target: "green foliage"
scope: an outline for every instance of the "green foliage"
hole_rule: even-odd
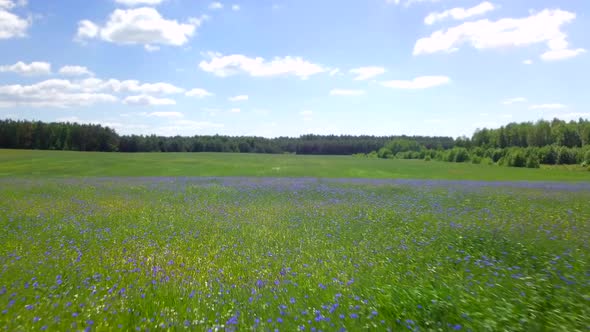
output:
[[[527,158],[526,163],[526,167],[529,168],[540,168],[540,164],[538,156],[534,154],[530,154]]]
[[[394,156],[401,152],[407,152],[412,151],[416,152],[421,150],[424,147],[415,140],[403,139],[395,139],[385,144],[385,148],[391,151]],[[402,158],[405,159],[413,159],[411,158]]]
[[[394,155],[393,154],[391,150],[387,148],[383,147],[378,150],[378,154],[377,152],[379,158],[390,159],[388,158],[393,158]]]
[[[557,164],[563,165],[567,165],[576,164],[577,162],[575,151],[569,148],[563,146],[558,149],[557,154]]]

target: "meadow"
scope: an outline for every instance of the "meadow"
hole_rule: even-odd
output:
[[[335,330],[418,331],[581,331],[590,329],[590,181],[579,181],[589,172],[561,169],[518,170],[480,165],[326,157],[189,154],[149,154],[127,155],[24,151],[0,151],[0,297],[0,329],[7,331],[129,331],[183,330],[214,331],[331,331]],[[360,178],[356,170],[375,171],[377,179]],[[278,165],[286,165],[281,177],[266,177]],[[541,179],[540,173],[552,181],[513,181]],[[222,169],[214,166],[229,157]],[[419,173],[426,179],[409,179]]]
[[[587,168],[576,165],[548,166],[543,165],[541,169],[529,169],[465,163],[454,163],[418,160],[380,159],[357,158],[349,156],[326,156],[279,154],[200,153],[114,153],[26,150],[0,150],[0,177],[44,177],[127,176],[243,176],[268,177],[364,178],[407,179],[474,180],[497,181],[567,181],[571,182],[590,181],[590,173]]]

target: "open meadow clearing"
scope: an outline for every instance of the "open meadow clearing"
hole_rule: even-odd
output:
[[[0,328],[7,331],[42,330],[244,330],[318,331],[337,330],[491,331],[584,330],[590,328],[590,204],[590,183],[518,182],[220,177],[119,177],[67,178],[5,178],[0,180]]]

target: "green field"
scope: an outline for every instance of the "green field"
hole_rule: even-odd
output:
[[[498,188],[487,187],[482,182],[470,185],[418,182],[395,185],[383,180],[365,183],[307,179],[231,178],[208,179],[159,177],[155,178],[0,179],[0,329],[7,331],[130,330],[311,331],[358,330],[465,331],[583,331],[590,327],[590,255],[590,192],[587,187],[550,187],[522,188],[516,184]]]
[[[156,330],[239,331],[582,331],[590,329],[590,172],[577,168],[558,167],[531,169],[427,161],[366,159],[347,156],[311,156],[204,153],[189,154],[163,153],[131,154],[0,150],[0,330],[9,331],[152,331]]]
[[[524,169],[464,163],[452,163],[416,160],[391,160],[356,158],[349,156],[316,156],[220,153],[139,153],[135,154],[115,153],[51,151],[18,150],[0,150],[0,177],[25,177],[34,176],[49,177],[112,176],[253,176],[276,177],[366,178],[433,179],[469,180],[542,181],[590,181],[590,172],[580,167],[544,167],[540,169]]]

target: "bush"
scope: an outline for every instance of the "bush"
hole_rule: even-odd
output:
[[[540,148],[538,151],[538,155],[540,163],[543,164],[553,165],[557,163],[557,151],[555,147],[553,146],[547,146]]]
[[[468,161],[469,159],[469,154],[466,148],[456,148],[456,151],[454,157],[454,161],[459,163]]]
[[[381,158],[385,158],[385,159],[389,158],[393,158],[393,154],[392,151],[386,148],[380,148],[378,152],[378,157]]]
[[[588,164],[590,164],[590,150],[586,151],[586,152],[584,156],[584,161]]]
[[[378,158],[378,153],[375,151],[371,151],[368,155],[367,153],[367,157],[370,158]]]
[[[527,159],[524,152],[520,149],[511,149],[504,157],[499,160],[499,164],[503,166],[514,167],[525,167],[527,162]]]
[[[526,167],[529,168],[539,168],[540,166],[540,164],[538,156],[531,154],[527,159],[526,163]]]
[[[484,157],[483,159],[482,157],[481,164],[488,165],[494,165],[494,161],[490,158],[488,157]]]
[[[557,164],[566,165],[576,164],[576,157],[572,150],[570,148],[564,147],[560,147],[557,154]]]
[[[476,155],[475,155],[471,157],[471,162],[474,164],[480,164],[482,160],[482,158]]]
[[[431,159],[430,155],[425,155],[427,156],[423,159],[426,161],[431,161]]]

